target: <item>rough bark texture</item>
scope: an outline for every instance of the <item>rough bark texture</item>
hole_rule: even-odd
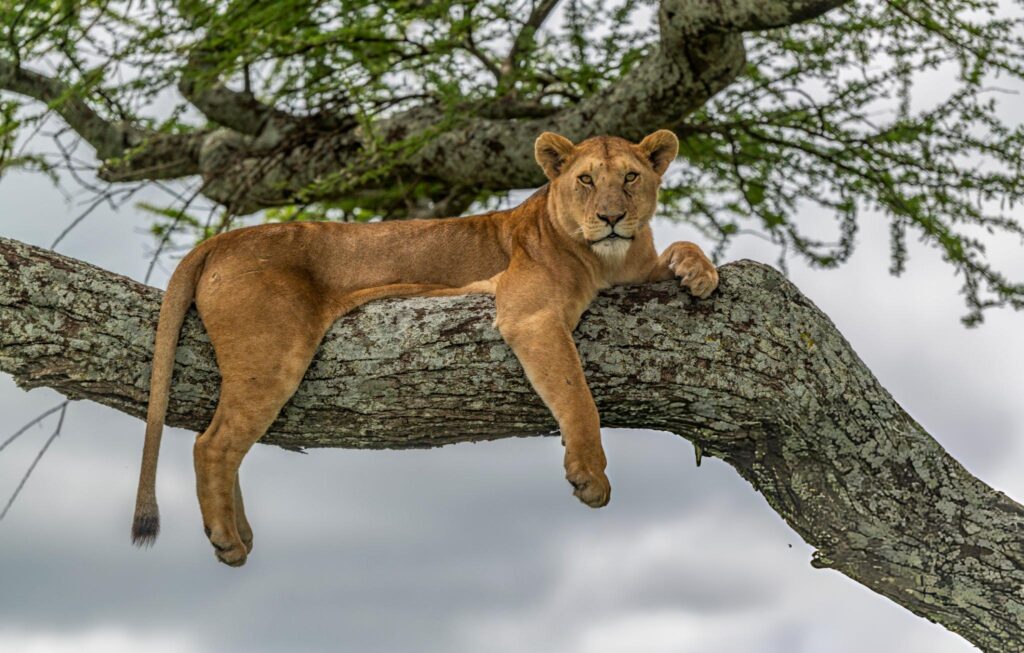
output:
[[[813,565],[834,568],[922,616],[946,626],[989,652],[1024,651],[1024,508],[970,475],[906,414],[866,368],[828,318],[773,268],[744,260],[721,268],[721,289],[708,301],[694,301],[673,282],[616,289],[603,293],[582,319],[576,338],[605,426],[661,429],[676,433],[732,465],[808,543],[816,548]],[[263,441],[290,447],[411,448],[552,432],[551,417],[529,387],[515,358],[492,326],[494,311],[491,297],[377,301],[340,320],[330,331],[300,389]],[[49,386],[71,397],[92,400],[144,417],[149,363],[161,292],[86,264],[0,238],[0,370],[12,374],[22,387]],[[202,430],[215,407],[218,374],[211,347],[195,314],[186,321],[178,356],[168,424]]]

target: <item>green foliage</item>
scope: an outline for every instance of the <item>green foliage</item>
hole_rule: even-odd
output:
[[[892,273],[899,274],[907,264],[907,238],[916,237],[935,247],[960,275],[972,325],[989,306],[1024,307],[1024,285],[1010,282],[986,260],[983,238],[1024,238],[1015,210],[1024,194],[1021,154],[1024,132],[1012,109],[1017,97],[1003,88],[1024,89],[1024,44],[1018,7],[987,0],[886,0],[847,4],[810,23],[745,36],[749,62],[742,77],[678,126],[684,161],[667,182],[664,214],[693,222],[714,239],[720,253],[738,236],[754,233],[769,238],[780,247],[780,261],[795,255],[821,267],[835,267],[850,258],[865,212],[881,212],[890,223]],[[463,115],[543,115],[598,92],[630,72],[658,44],[655,1],[562,2],[539,30],[525,24],[542,3],[535,0],[365,2],[144,0],[137,2],[93,1],[0,2],[0,57],[37,68],[70,85],[67,96],[45,105],[3,103],[0,130],[0,170],[13,165],[52,166],[45,158],[15,153],[13,136],[28,133],[49,108],[72,97],[84,99],[106,120],[132,122],[170,133],[206,127],[174,90],[183,75],[203,84],[221,80],[291,114],[351,116],[371,135],[375,120],[426,104],[454,121]],[[373,197],[348,191],[386,177],[405,155],[430,139],[429,133],[385,145],[359,169],[343,168],[299,193],[298,205],[267,210],[263,219],[290,220],[324,216],[353,221],[395,217],[397,209],[443,192],[427,179],[381,188]],[[171,209],[157,223],[201,238],[232,224],[232,216],[194,221]],[[188,67],[189,54],[202,51],[203,67]]]
[[[984,309],[993,306],[1024,307],[1024,284],[1013,284],[986,262],[982,234],[1024,240],[1024,230],[1013,212],[1024,195],[1021,155],[1024,131],[1013,110],[1024,74],[1021,19],[1002,16],[1011,8],[983,0],[890,0],[848,4],[813,22],[748,37],[747,73],[691,118],[681,130],[683,156],[694,164],[682,167],[667,193],[669,214],[679,211],[703,217],[699,223],[723,248],[738,234],[756,230],[814,265],[831,268],[845,261],[853,251],[858,224],[866,211],[880,211],[891,221],[891,271],[898,275],[907,264],[907,232],[937,248],[963,279],[963,290],[969,310],[964,323],[977,324]],[[797,215],[834,223],[834,238],[827,241],[802,234]]]

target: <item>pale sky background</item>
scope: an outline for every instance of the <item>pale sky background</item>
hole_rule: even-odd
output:
[[[256,533],[254,554],[241,570],[217,564],[201,527],[191,463],[192,433],[169,428],[161,453],[158,492],[164,528],[154,549],[134,549],[128,539],[143,435],[143,422],[98,405],[76,401],[69,409],[62,436],[55,441],[0,528],[0,652],[259,651],[433,652],[644,653],[949,653],[975,650],[958,636],[913,615],[834,571],[813,570],[809,549],[732,469],[714,458],[695,468],[691,444],[669,433],[605,430],[614,500],[598,512],[578,504],[564,480],[558,438],[517,439],[412,452],[312,451],[306,457],[271,447],[255,447],[242,467],[247,509]],[[837,271],[812,271],[793,259],[791,279],[828,314],[885,387],[968,470],[1020,502],[1024,499],[1024,405],[1024,314],[993,310],[979,329],[964,329],[960,282],[934,251],[912,242],[908,270],[901,279],[888,276],[887,226],[881,217],[864,219],[854,259]],[[147,216],[130,204],[118,211],[100,207],[57,250],[141,281],[152,245]],[[0,178],[0,235],[45,247],[81,209],[78,198],[69,203],[41,176],[21,173]],[[0,440],[61,398],[51,390],[20,391],[8,376],[0,375]],[[5,501],[55,424],[49,420],[0,454],[0,501]],[[991,255],[1018,279],[1024,278],[1024,245],[1008,240],[992,242]],[[726,257],[775,262],[777,251],[756,238],[738,240]],[[702,239],[682,225],[656,223],[659,249],[678,239]],[[164,287],[167,270],[158,270],[151,283]],[[156,189],[136,199],[163,200]]]

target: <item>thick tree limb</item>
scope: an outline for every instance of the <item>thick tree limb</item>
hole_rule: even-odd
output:
[[[169,134],[133,129],[123,151],[116,157],[107,158],[97,173],[100,178],[110,182],[119,182],[174,179],[200,174],[201,170],[200,162],[204,145],[208,144],[211,131],[205,130],[176,134]]]
[[[808,543],[816,548],[813,565],[833,568],[905,607],[960,634],[986,651],[1024,651],[1024,508],[969,474],[910,418],[876,380],[827,317],[775,270],[757,263],[739,262],[721,268],[722,288],[711,300],[696,302],[672,282],[604,292],[584,317],[576,337],[605,426],[668,429],[732,465]],[[453,442],[547,434],[553,427],[549,414],[530,389],[515,358],[493,327],[493,301],[486,296],[377,302],[341,319],[330,331],[302,385],[263,441],[279,445],[373,448],[433,447]],[[160,292],[80,262],[0,238],[0,370],[12,374],[22,387],[49,386],[73,398],[91,399],[140,417],[144,416],[149,365]],[[186,323],[178,356],[168,423],[196,430],[204,428],[213,411],[219,377],[210,346],[194,313]]]

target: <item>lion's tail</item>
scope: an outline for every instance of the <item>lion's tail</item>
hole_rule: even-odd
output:
[[[159,514],[155,492],[156,470],[163,426],[167,411],[177,343],[182,325],[194,298],[196,285],[207,256],[208,248],[200,246],[191,252],[181,261],[172,276],[162,302],[155,340],[151,374],[148,410],[141,468],[132,531],[132,542],[137,546],[147,546],[153,544],[159,532]]]

